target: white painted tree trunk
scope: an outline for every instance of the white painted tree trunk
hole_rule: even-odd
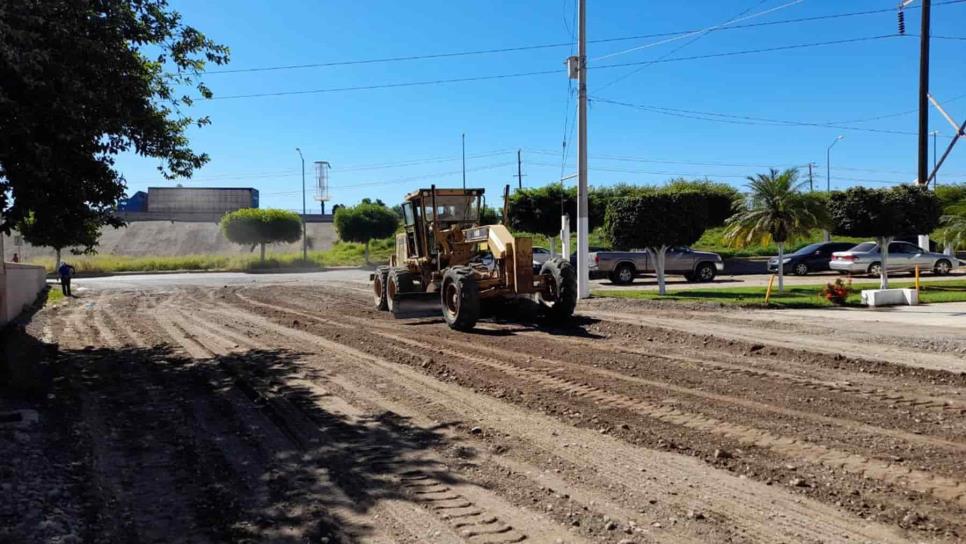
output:
[[[894,237],[880,237],[878,241],[880,253],[880,289],[888,289],[888,260],[889,246]]]
[[[549,245],[550,257],[553,258],[557,256],[557,237],[551,236],[549,240]]]
[[[784,242],[777,242],[778,250],[778,270],[779,288],[779,292],[784,292],[784,282],[783,284],[784,276]]]
[[[260,259],[261,263],[264,263],[265,259],[265,243],[261,243],[260,246]]]
[[[55,267],[59,268],[61,264],[61,251],[60,247],[55,249],[56,254]]]
[[[655,250],[651,248],[650,253],[655,254],[655,269],[658,281],[659,295],[664,296],[666,293],[665,268],[665,262],[666,252],[668,248],[667,246],[661,246]]]

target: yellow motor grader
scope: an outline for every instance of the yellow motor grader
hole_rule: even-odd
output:
[[[395,254],[390,257],[388,266],[381,266],[370,276],[375,304],[379,310],[389,310],[396,318],[423,317],[440,312],[450,328],[466,331],[474,327],[480,315],[481,303],[522,299],[535,302],[549,319],[559,322],[572,317],[577,298],[575,270],[569,261],[558,258],[547,260],[538,271],[534,269],[531,238],[512,235],[507,227],[507,203],[503,209],[503,224],[482,225],[484,189],[455,189],[433,187],[406,194],[402,206],[404,231],[396,236]]]

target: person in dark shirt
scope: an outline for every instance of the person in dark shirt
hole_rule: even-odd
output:
[[[58,273],[62,287],[62,291],[65,296],[72,297],[70,286],[70,282],[75,270],[74,267],[63,261],[58,269]]]
[[[14,253],[13,255],[12,262],[14,263],[18,263],[20,262],[20,258],[18,253]]]

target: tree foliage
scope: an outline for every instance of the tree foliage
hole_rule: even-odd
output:
[[[576,189],[564,189],[559,182],[542,187],[516,189],[510,196],[509,216],[511,229],[519,231],[541,234],[550,237],[558,235],[561,229],[561,203],[563,203],[563,212],[569,215],[573,224],[576,217]]]
[[[706,227],[711,228],[722,226],[740,207],[743,201],[741,193],[734,187],[728,184],[705,180],[687,180],[683,178],[677,178],[669,182],[662,190],[673,192],[696,192],[704,195],[707,203],[708,214]]]
[[[767,244],[773,241],[779,246],[778,264],[779,292],[784,290],[784,242],[808,237],[815,228],[828,228],[830,221],[826,203],[814,194],[800,192],[805,182],[799,182],[797,169],[788,169],[781,172],[771,168],[769,173],[748,177],[750,194],[749,203],[726,221],[725,240],[736,247],[746,247],[753,244]]]
[[[396,230],[399,224],[399,216],[380,202],[376,203],[365,200],[357,206],[340,208],[335,214],[334,223],[340,239],[344,241],[361,243],[365,243],[365,262],[369,264],[369,244],[371,240],[385,238],[392,235]]]
[[[768,174],[760,174],[749,178],[749,204],[740,209],[726,222],[725,240],[737,247],[745,247],[755,244],[782,243],[809,236],[812,230],[829,226],[830,220],[825,206],[821,199],[810,193],[800,192],[804,182],[799,182],[797,170],[791,168],[781,172],[772,168]]]
[[[220,228],[222,232],[229,241],[242,245],[261,246],[261,256],[264,261],[264,249],[266,244],[280,243],[291,243],[299,240],[302,235],[302,225],[300,215],[286,210],[246,208],[225,214],[220,221]]]
[[[888,249],[890,241],[897,235],[924,234],[931,232],[939,225],[942,208],[940,201],[934,193],[923,187],[908,185],[901,185],[892,188],[874,189],[855,187],[831,195],[829,205],[834,223],[834,232],[845,235],[877,238],[880,250],[880,288],[888,289]]]
[[[65,247],[77,244],[79,233],[88,234],[104,225],[122,225],[112,212],[124,193],[125,181],[114,167],[114,156],[127,151],[160,160],[159,171],[167,178],[190,175],[209,160],[205,154],[192,151],[185,133],[190,126],[208,124],[208,118],[193,119],[183,111],[197,96],[208,98],[212,94],[198,78],[207,63],[223,64],[228,61],[228,51],[183,22],[179,14],[168,7],[166,0],[18,0],[3,2],[0,8],[0,128],[0,206],[4,221],[0,228],[5,231],[19,224],[27,225],[31,241]],[[94,244],[85,239],[79,245],[91,249]]]
[[[875,189],[856,187],[832,194],[828,202],[835,233],[849,236],[866,237],[885,237],[929,233],[938,226],[942,212],[941,204],[935,194],[924,188],[908,185],[902,185],[891,188]]]
[[[59,261],[60,252],[65,248],[72,248],[72,252],[76,254],[93,253],[98,242],[100,231],[100,227],[92,222],[70,217],[65,214],[38,216],[31,214],[17,224],[17,230],[26,241],[35,246],[49,247],[56,250]]]
[[[693,192],[661,192],[611,200],[607,208],[605,220],[605,231],[616,249],[623,250],[691,245],[699,239],[706,229],[708,218],[708,203],[705,194]]]

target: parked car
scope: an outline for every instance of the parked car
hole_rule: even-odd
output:
[[[845,242],[821,242],[807,245],[790,254],[786,254],[783,259],[785,273],[793,273],[797,275],[805,275],[812,272],[826,271],[830,270],[829,265],[833,253],[839,251],[845,251],[853,247],[855,243]],[[768,272],[774,272],[778,271],[778,257],[773,257],[768,260]]]
[[[535,273],[538,273],[544,263],[551,257],[551,253],[549,249],[542,247],[536,246],[532,248],[532,255],[533,266]]]
[[[921,270],[930,271],[937,275],[947,275],[958,263],[954,258],[940,253],[924,251],[913,243],[901,242],[890,242],[887,262],[889,272],[912,272],[918,264]],[[879,275],[881,271],[881,257],[879,245],[872,241],[859,244],[846,251],[835,252],[829,265],[831,269],[843,273]]]
[[[614,251],[599,251],[591,253],[589,268],[591,277],[606,277],[616,284],[622,285],[632,283],[635,277],[641,274],[654,272],[654,257],[647,251],[618,252]],[[665,274],[684,275],[689,282],[712,282],[718,273],[724,270],[724,263],[720,255],[708,252],[695,251],[687,247],[676,247],[668,249],[665,259]]]

